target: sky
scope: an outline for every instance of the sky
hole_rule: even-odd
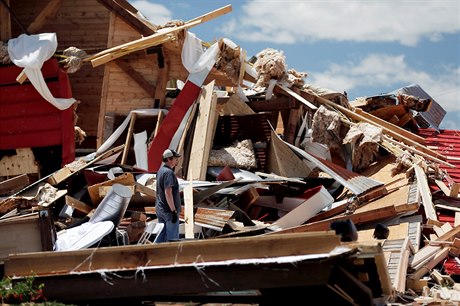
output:
[[[228,5],[232,5],[232,12],[188,29],[202,40],[211,43],[223,38],[229,39],[246,51],[248,60],[266,48],[271,48],[283,53],[286,59],[287,68],[306,73],[305,83],[338,92],[346,92],[349,100],[388,93],[411,84],[417,84],[448,112],[440,126],[445,129],[460,129],[460,0],[295,0],[248,0],[242,1],[200,0],[166,0],[162,1],[130,0],[129,2],[153,24],[160,25],[173,20],[187,21]]]

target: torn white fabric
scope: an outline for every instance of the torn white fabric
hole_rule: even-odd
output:
[[[205,51],[204,50],[202,45],[202,41],[193,34],[192,32],[186,31],[184,42],[181,55],[183,65],[187,70],[190,74],[188,80],[198,86],[201,86],[216,62],[218,53],[220,52],[218,41],[211,46]]]
[[[45,81],[41,71],[44,62],[51,58],[56,50],[57,46],[57,42],[56,33],[42,33],[40,34],[32,35],[22,34],[16,38],[8,40],[8,52],[12,62],[17,66],[24,68],[25,73],[32,84],[42,97],[60,110],[65,110],[77,101],[73,98],[54,98]]]

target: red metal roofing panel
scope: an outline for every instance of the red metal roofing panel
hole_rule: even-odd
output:
[[[460,183],[460,131],[456,130],[439,130],[439,132],[434,129],[419,129],[417,134],[425,138],[425,145],[430,148],[434,150],[447,157],[447,162],[455,167],[453,168],[446,165],[440,164],[439,167],[447,172],[449,175],[455,182]]]

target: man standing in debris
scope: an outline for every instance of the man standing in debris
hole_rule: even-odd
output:
[[[179,239],[179,227],[178,216],[181,210],[181,203],[178,179],[174,172],[174,169],[177,165],[181,155],[171,149],[166,149],[163,153],[163,159],[164,165],[159,170],[156,175],[156,213],[159,223],[164,223],[164,228],[158,235],[157,242],[165,242]]]

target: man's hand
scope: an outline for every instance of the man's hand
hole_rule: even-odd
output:
[[[178,220],[178,216],[177,211],[173,211],[172,214],[172,223],[176,223]]]

